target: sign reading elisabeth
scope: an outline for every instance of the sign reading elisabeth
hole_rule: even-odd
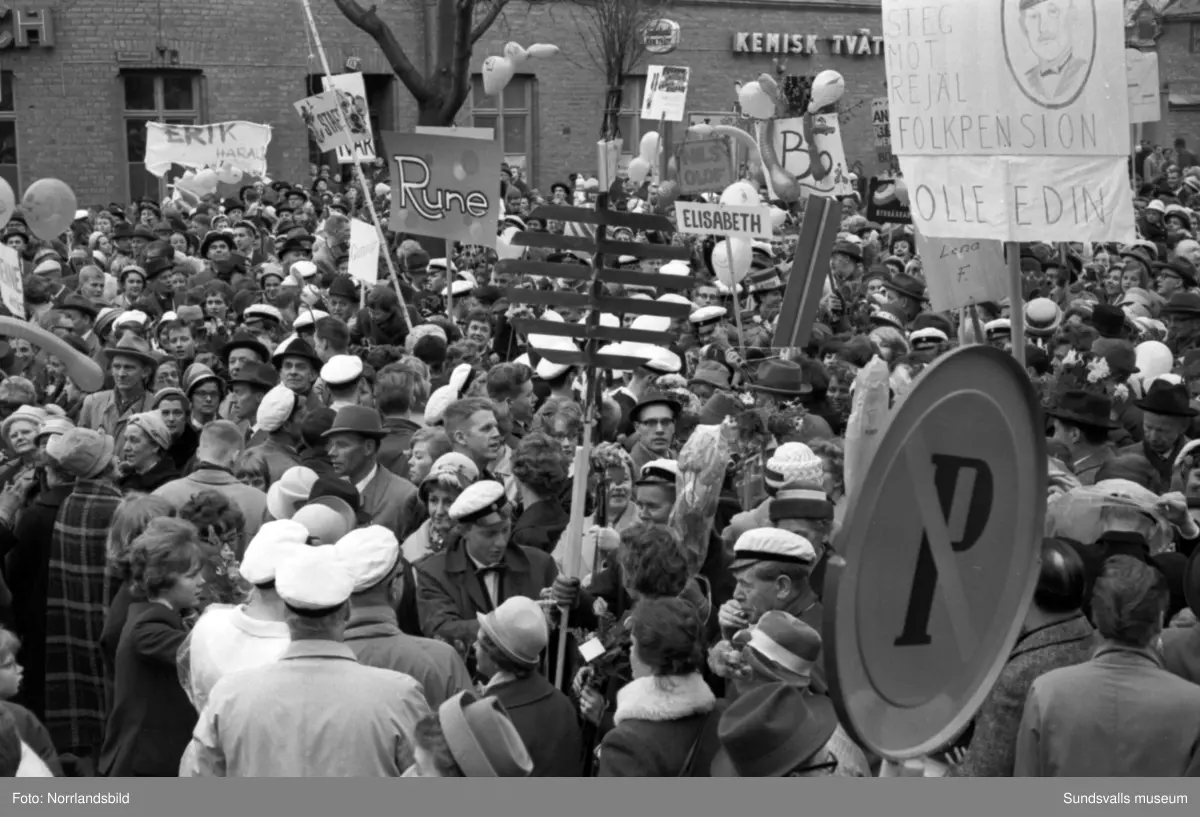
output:
[[[441,238],[494,248],[496,241],[496,225],[500,217],[500,168],[503,161],[500,144],[479,139],[386,132],[381,135],[390,158],[392,203],[388,227],[394,231]]]
[[[773,236],[769,208],[765,206],[737,206],[677,201],[675,205],[676,213],[677,231],[682,234],[735,236],[768,240]]]
[[[960,238],[992,238],[1009,241],[1131,241],[1134,237],[1132,198],[1126,163],[1129,152],[1129,115],[1121,4],[1096,0],[1003,0],[993,3],[953,3],[942,0],[883,0],[891,151],[897,155],[909,185],[914,223],[927,235]]]

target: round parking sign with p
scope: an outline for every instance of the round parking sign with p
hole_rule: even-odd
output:
[[[925,754],[947,743],[966,725],[986,696],[1018,637],[1036,582],[1047,489],[1047,464],[1042,412],[1027,375],[1011,356],[986,346],[970,346],[950,354],[924,371],[891,419],[846,517],[838,548],[847,565],[827,582],[824,633],[831,686],[843,722],[863,744],[885,757],[899,759]]]

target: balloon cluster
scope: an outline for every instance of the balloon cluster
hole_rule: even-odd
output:
[[[216,193],[219,183],[230,185],[236,184],[243,179],[243,173],[241,169],[227,164],[222,164],[215,168],[205,168],[198,171],[192,170],[185,171],[175,182],[176,188],[183,192],[188,193],[198,198]]]
[[[631,160],[627,170],[630,180],[637,185],[641,185],[650,174],[652,169],[658,163],[661,149],[661,142],[659,132],[648,132],[643,137],[640,144],[638,156]]]
[[[711,258],[712,267],[720,282],[733,289],[748,273],[752,262],[753,244],[749,239],[733,236],[717,243],[714,247]],[[761,206],[763,201],[756,187],[748,180],[740,180],[728,186],[722,193],[719,199],[720,204],[730,206]],[[771,207],[771,221],[776,230],[782,227],[788,213],[779,207]]]
[[[802,188],[798,178],[784,167],[775,150],[775,120],[779,111],[780,90],[775,78],[763,73],[757,80],[737,86],[738,102],[743,113],[756,121],[756,145],[774,193],[780,199],[788,203],[800,200]],[[806,113],[811,116],[837,103],[845,93],[845,81],[841,74],[833,70],[824,70],[817,74],[812,83],[810,100]]]
[[[509,42],[504,49],[504,55],[499,57],[488,57],[484,62],[482,68],[482,77],[485,94],[489,96],[496,96],[506,87],[513,78],[518,67],[525,63],[529,58],[545,58],[557,55],[559,51],[558,46],[547,44],[535,44],[526,49],[515,42]]]

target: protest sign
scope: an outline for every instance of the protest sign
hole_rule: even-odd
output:
[[[688,141],[682,145],[678,158],[680,190],[684,194],[722,191],[734,181],[732,164],[728,146],[722,138]]]
[[[907,193],[903,179],[893,179],[873,177],[869,180],[869,187],[866,199],[867,206],[866,213],[867,220],[879,223],[911,224],[913,219],[906,199]]]
[[[836,197],[850,194],[853,190],[843,148],[838,117],[835,112],[814,115],[810,132],[813,136],[813,145],[808,142],[804,117],[769,121],[767,126],[774,155],[782,167],[797,178],[800,184],[802,200],[814,195]],[[766,166],[764,157],[764,173],[772,198],[777,198],[771,185],[771,174]]]
[[[676,229],[680,234],[734,236],[767,240],[772,239],[772,229],[769,206],[737,206],[677,201],[675,205],[676,217]]]
[[[877,157],[880,162],[888,162],[891,154],[890,143],[890,126],[888,110],[888,101],[886,97],[872,99],[872,119],[875,137],[875,145],[877,152]]]
[[[359,164],[372,162],[376,159],[374,141],[367,100],[365,85],[362,73],[348,73],[329,76],[322,79],[326,90],[336,90],[342,92],[340,103],[349,128],[350,145],[337,148],[337,161],[343,164],[352,163]]]
[[[378,264],[380,253],[380,243],[378,233],[374,226],[358,219],[351,219],[350,244],[348,267],[348,273],[357,280],[368,286],[375,284],[378,278]]]
[[[382,136],[390,159],[391,191],[389,229],[494,248],[500,212],[499,192],[502,157],[500,145],[495,142],[467,138],[386,132]]]
[[[322,153],[351,147],[352,143],[345,118],[339,114],[338,91],[327,91],[306,98],[295,103],[294,106],[307,127],[312,138]]]
[[[0,245],[0,298],[14,316],[23,319],[25,318],[21,259],[16,250],[6,245]]]
[[[265,176],[267,168],[267,150],[271,137],[271,126],[238,121],[193,126],[147,122],[146,146],[144,163],[147,170],[160,178],[168,171],[173,163],[192,169],[215,168],[224,165],[237,168],[252,176]]]
[[[1154,52],[1144,52],[1130,47],[1126,52],[1126,62],[1131,124],[1135,124],[1160,121],[1162,115],[1161,108],[1160,76],[1158,54]]]
[[[918,231],[916,235],[916,249],[919,254],[933,312],[949,311],[985,302],[998,302],[1006,297],[1008,283],[1003,245],[1000,241],[988,239],[947,239],[926,237]]]
[[[1131,191],[1125,166],[1129,152],[1129,112],[1125,61],[1117,56],[1125,51],[1121,4],[1096,0],[1044,0],[1035,4],[1013,0],[990,3],[946,3],[941,0],[883,0],[883,30],[889,90],[890,145],[909,184],[914,223],[930,235],[959,238],[993,238],[1008,241],[1130,241],[1135,238]]]
[[[485,140],[490,141],[494,139],[494,129],[481,127],[458,127],[418,126],[413,129],[415,133],[423,135],[438,135]]]
[[[689,67],[671,66],[649,66],[646,80],[641,112],[641,118],[655,121],[682,122],[684,117],[690,72]]]

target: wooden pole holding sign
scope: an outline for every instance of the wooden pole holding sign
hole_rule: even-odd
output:
[[[739,285],[734,278],[732,273],[734,268],[734,257],[731,243],[729,238],[726,238],[725,242],[728,266],[731,272],[731,281],[733,281],[731,292],[735,315],[736,325],[738,333],[738,345],[740,350],[745,350],[746,344],[742,318],[740,298],[738,294],[738,289]]]
[[[1023,284],[1021,268],[1019,242],[1008,242],[1006,246],[1010,288],[1010,320],[1013,355],[1023,369],[1025,366],[1025,338]]]
[[[381,251],[385,259],[393,285],[399,301],[400,311],[407,329],[410,333],[413,329],[409,316],[405,299],[400,287],[399,278],[392,259],[386,236],[382,228],[373,199],[373,189],[369,187],[364,171],[358,162],[352,162],[366,203],[379,239]],[[302,0],[302,5],[326,78],[331,79],[333,75],[312,12],[310,0]],[[340,103],[337,107],[339,119],[346,131],[350,131],[349,124]],[[329,88],[333,87],[330,81]]]
[[[452,309],[453,303],[453,276],[451,271],[452,261],[452,257],[454,242],[450,239],[446,239],[445,244],[445,257],[446,265],[445,270],[446,292],[446,314],[453,324],[454,321]]]

